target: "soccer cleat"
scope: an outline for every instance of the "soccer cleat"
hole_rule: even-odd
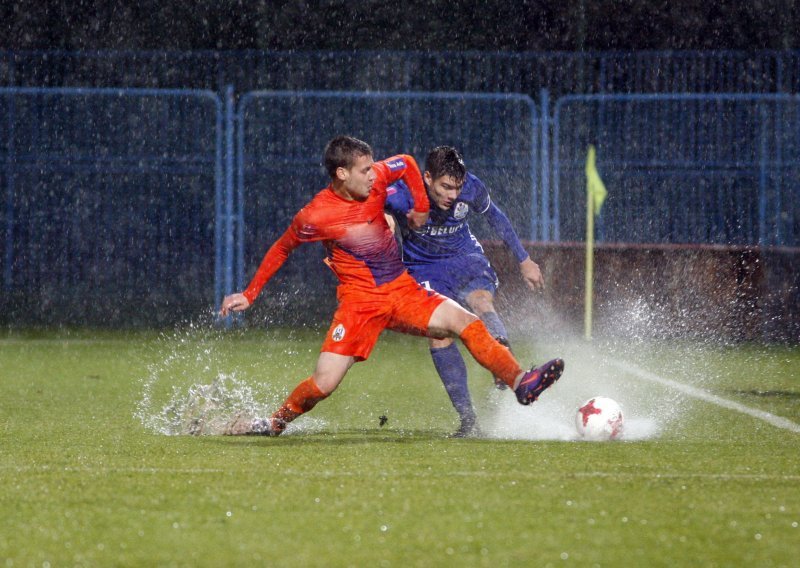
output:
[[[505,390],[509,388],[507,384],[500,378],[496,376],[493,376],[494,383],[495,387],[499,390]],[[509,342],[507,338],[503,337],[496,337],[497,342],[511,350]]]
[[[245,413],[239,413],[223,427],[222,434],[228,436],[237,436],[249,434],[252,430],[253,423],[255,419],[252,415]]]
[[[282,420],[275,418],[260,419],[246,413],[240,413],[223,428],[223,435],[235,436],[250,435],[276,436],[282,433],[286,427],[286,422]]]
[[[448,436],[450,438],[471,438],[482,437],[482,433],[478,425],[476,416],[472,413],[461,418],[461,422],[458,430]]]
[[[257,419],[253,421],[250,435],[257,435],[274,437],[280,435],[286,428],[287,424],[285,421],[278,418],[273,417],[266,419]]]
[[[471,424],[462,422],[458,430],[448,436],[450,438],[460,439],[469,438],[479,438],[483,436],[483,434],[476,422]]]
[[[564,361],[561,359],[554,359],[539,367],[533,368],[524,374],[519,384],[514,391],[519,403],[523,405],[528,405],[537,400],[542,392],[554,384],[560,377],[564,369]]]

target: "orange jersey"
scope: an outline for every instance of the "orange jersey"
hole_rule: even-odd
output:
[[[387,187],[401,178],[411,189],[416,211],[428,212],[429,204],[422,177],[414,158],[408,155],[399,155],[373,164],[376,179],[366,201],[347,200],[336,194],[331,185],[320,191],[294,218],[290,226],[268,251],[244,294],[252,304],[264,286],[286,260],[291,252],[302,243],[322,241],[327,251],[327,262],[336,274],[341,284],[370,289],[395,279],[405,271],[395,238],[384,217],[384,205],[387,195]]]

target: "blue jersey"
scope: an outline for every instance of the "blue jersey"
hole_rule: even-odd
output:
[[[450,209],[444,211],[432,204],[428,220],[422,228],[412,231],[408,226],[406,215],[414,205],[408,187],[401,181],[387,187],[388,196],[385,205],[386,211],[394,216],[398,223],[403,241],[403,262],[410,268],[415,265],[436,263],[456,256],[478,254],[483,254],[483,249],[470,230],[468,222],[470,216],[476,213],[483,214],[491,207],[491,200],[487,189],[480,179],[467,172],[462,190]]]
[[[467,306],[466,299],[473,290],[486,290],[494,294],[498,285],[497,276],[484,254],[481,246],[470,230],[469,219],[475,215],[483,215],[520,262],[526,259],[528,255],[504,213],[492,203],[488,190],[479,178],[467,172],[462,190],[450,209],[442,210],[432,205],[427,223],[421,228],[413,231],[409,228],[406,215],[413,205],[410,192],[403,182],[396,182],[387,188],[386,212],[394,216],[399,226],[402,240],[403,261],[412,276],[426,288],[435,290]]]

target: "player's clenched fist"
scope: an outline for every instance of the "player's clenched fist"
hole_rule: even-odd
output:
[[[415,230],[421,228],[426,222],[428,218],[429,212],[421,212],[414,210],[412,210],[407,213],[407,217],[410,228]]]

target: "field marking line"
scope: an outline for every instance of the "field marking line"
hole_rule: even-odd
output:
[[[72,473],[93,473],[97,474],[120,473],[128,474],[133,473],[160,474],[165,473],[188,474],[225,474],[231,470],[210,468],[171,468],[149,467],[91,467],[69,466],[52,466],[48,465],[32,466],[23,466],[5,465],[0,467],[0,471],[5,470],[11,470],[17,473],[27,473],[31,472],[40,473],[61,473],[65,472]]]
[[[743,474],[687,472],[661,473],[597,472],[574,472],[557,474],[562,478],[661,479],[667,480],[694,479],[703,479],[725,481],[800,481],[800,475],[788,474]],[[0,471],[11,470],[15,473],[85,473],[106,475],[110,473],[173,474],[229,474],[233,471],[229,469],[201,468],[121,467],[77,467],[73,466],[59,467],[45,465],[33,466],[19,466],[7,465],[0,467]],[[359,478],[371,475],[363,472],[337,471],[310,472],[303,470],[288,469],[283,473],[292,477],[307,477],[331,479],[336,478]],[[492,479],[507,476],[502,472],[464,471],[453,470],[439,474],[446,477],[481,478]],[[396,472],[390,475],[383,472],[380,476],[393,477],[428,477],[427,473]],[[518,476],[516,480],[533,479],[542,479],[542,473]]]
[[[642,379],[675,389],[694,398],[751,416],[766,422],[775,427],[791,431],[795,433],[800,433],[800,425],[788,419],[718,396],[706,391],[680,382],[662,377],[626,361],[606,360],[606,363],[617,368]]]

